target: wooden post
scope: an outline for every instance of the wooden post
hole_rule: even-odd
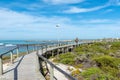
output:
[[[36,46],[37,52],[38,54],[39,52],[39,46]]]
[[[27,47],[27,54],[29,54],[28,44]]]
[[[54,69],[52,65],[50,65],[50,80],[54,80]]]
[[[64,48],[62,48],[62,53],[66,53],[64,51]]]
[[[54,51],[52,49],[51,54],[52,52],[52,58],[54,55]]]
[[[53,47],[55,47],[55,44],[53,44]]]
[[[19,48],[16,49],[17,55],[17,59],[19,56]]]
[[[0,75],[4,74],[3,73],[3,67],[2,56],[0,54]]]
[[[34,50],[36,50],[36,44],[34,47]]]
[[[68,52],[69,51],[69,47],[66,47],[66,51]]]
[[[47,47],[48,48],[50,48],[48,44]]]
[[[47,59],[48,52],[46,50],[45,56]]]
[[[73,47],[74,48],[76,48],[74,44]]]
[[[40,67],[39,62],[38,52],[37,50],[36,57],[36,72],[39,72]]]
[[[35,50],[37,50],[37,45],[35,45]]]
[[[41,47],[41,52],[43,55],[43,47]]]
[[[66,53],[66,48],[64,48],[64,53]]]
[[[59,46],[61,46],[61,43],[59,43]]]
[[[43,63],[42,65],[43,61],[41,58],[37,58],[39,59],[39,65],[40,69],[39,69],[43,76],[44,75],[45,75],[43,67]]]
[[[35,46],[33,46],[33,51],[35,51]]]
[[[65,53],[67,53],[67,48],[65,48]]]
[[[10,52],[11,60],[11,64],[13,64],[13,51]]]
[[[59,59],[59,49],[57,49],[57,59]]]
[[[48,46],[46,44],[45,48],[46,46],[46,51],[47,53],[47,48]]]
[[[39,50],[39,46],[37,44],[36,46],[36,50]]]

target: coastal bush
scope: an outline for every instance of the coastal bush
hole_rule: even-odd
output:
[[[77,70],[72,71],[71,75],[77,79],[78,80],[84,80],[83,76],[81,76],[81,74],[79,73],[81,73],[79,69],[75,69]]]
[[[83,80],[119,80],[119,78],[115,77],[112,75],[106,73],[101,70],[101,69],[93,67],[94,68],[89,68],[80,74],[86,79]]]
[[[4,60],[10,59],[10,56],[4,56],[3,59]]]
[[[109,78],[110,78],[110,80],[113,78],[114,80],[117,80],[120,76],[116,75],[120,73],[119,68],[120,63],[120,59],[116,58],[106,55],[104,56],[98,57],[94,59],[99,67],[100,67],[100,69],[106,73],[108,75],[110,75],[106,77]],[[114,79],[115,77],[116,79]]]
[[[69,53],[61,54],[60,53],[59,58],[56,58],[56,61],[61,63],[71,65],[75,63],[75,58],[74,60],[75,56],[73,53],[67,52]]]
[[[81,73],[82,76],[86,78],[90,78],[91,75],[97,74],[101,73],[101,70],[99,68],[95,67],[90,67],[92,68],[89,68]]]
[[[75,53],[77,54],[75,55],[82,55],[87,53],[80,51]]]
[[[92,59],[95,61],[96,61],[96,62],[99,67],[103,67],[110,66],[110,67],[118,69],[118,65],[120,64],[120,59],[116,58],[106,55]]]
[[[55,59],[59,62],[65,64],[71,65],[75,67],[76,68],[85,69],[81,71],[84,71],[82,72],[76,71],[72,72],[72,74],[74,77],[78,77],[79,75],[80,79],[82,75],[83,80],[120,80],[120,53],[119,55],[120,51],[120,42],[97,42],[95,43],[87,45],[89,44],[83,44],[80,46],[75,48],[73,53],[70,53],[60,54],[58,59]],[[87,65],[90,64],[90,67],[86,67],[86,65]],[[80,80],[82,80],[81,78]]]
[[[81,46],[74,49],[74,50],[78,55],[87,54],[88,52],[93,53],[100,53],[109,54],[110,52],[110,50],[105,47],[108,46],[106,43],[99,42],[97,43],[86,45],[81,45]]]
[[[96,42],[92,45],[102,46],[106,45],[106,42]]]
[[[74,59],[68,58],[64,58],[66,59],[61,59],[60,62],[64,64],[69,64],[70,65],[74,64],[75,60],[74,62]]]
[[[80,73],[79,69],[75,69],[77,70],[72,71],[71,75],[74,76],[80,75]]]
[[[107,74],[111,75],[115,77],[117,77],[117,75],[119,72],[119,70],[111,67],[109,66],[105,66],[100,69],[102,70]]]
[[[112,46],[110,47],[113,47],[120,48],[120,42],[112,42],[111,44]]]
[[[67,52],[69,53],[61,54],[59,56],[60,59],[69,58],[73,58],[71,59],[75,58],[75,55],[73,53]]]
[[[83,68],[83,64],[78,64],[73,66],[76,68]]]
[[[87,47],[85,45],[83,46],[84,45],[80,46],[74,49],[75,52],[83,52],[87,51]]]

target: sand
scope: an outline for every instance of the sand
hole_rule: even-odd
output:
[[[8,63],[4,63],[3,66],[3,70],[5,70],[10,66],[10,62],[6,62]]]

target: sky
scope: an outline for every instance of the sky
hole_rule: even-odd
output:
[[[120,0],[0,0],[0,40],[47,40],[60,39],[58,40],[67,39],[74,39],[77,37],[80,39],[91,39],[110,38],[115,38],[120,37]]]

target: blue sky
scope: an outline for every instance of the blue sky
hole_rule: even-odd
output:
[[[107,38],[113,38],[120,37],[120,0],[0,0],[0,39],[4,40],[7,39],[21,40],[28,39],[54,39],[73,39],[77,37],[80,39],[88,39]],[[60,26],[56,28],[56,25]]]

